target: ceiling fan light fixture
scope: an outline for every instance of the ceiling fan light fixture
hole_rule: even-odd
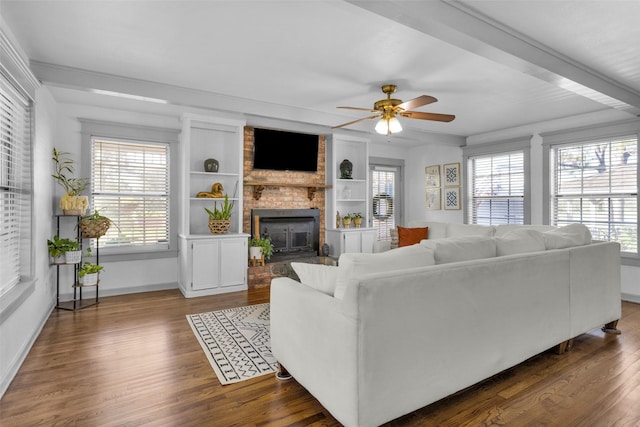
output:
[[[402,131],[402,127],[399,121],[396,117],[391,117],[389,118],[385,117],[378,122],[375,127],[375,131],[380,134],[386,135],[396,133]]]

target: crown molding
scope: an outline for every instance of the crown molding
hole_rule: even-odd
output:
[[[9,38],[2,28],[0,28],[0,72],[8,78],[16,88],[22,92],[22,94],[35,101],[35,91],[40,87],[40,83],[35,76],[27,64],[20,55],[11,42]]]

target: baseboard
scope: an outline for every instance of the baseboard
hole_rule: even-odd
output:
[[[6,375],[4,375],[0,381],[0,400],[2,398],[24,362],[26,359],[30,351],[41,332],[54,309],[55,304],[53,300],[51,303],[50,309],[45,311],[45,315],[40,319],[38,328],[35,333],[33,333],[28,342],[25,344],[7,370]]]
[[[621,294],[621,299],[624,301],[640,304],[640,295],[624,293]]]
[[[178,282],[168,282],[170,283],[153,284],[140,286],[111,289],[103,287],[99,288],[99,294],[100,298],[114,296],[131,294],[165,290],[178,289]],[[95,298],[95,290],[90,288],[85,288],[83,294],[83,299],[88,299]],[[66,301],[70,300],[74,297],[72,293],[60,294],[60,301]]]

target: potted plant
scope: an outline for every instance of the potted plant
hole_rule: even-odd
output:
[[[99,279],[99,273],[103,270],[103,266],[93,263],[89,261],[85,261],[81,266],[78,272],[79,281],[79,285],[83,286],[87,286],[96,285]],[[91,248],[87,248],[87,257],[91,257]]]
[[[362,214],[358,212],[359,213],[354,213],[351,215],[355,228],[360,228],[363,219]]]
[[[205,209],[209,216],[209,229],[212,234],[223,234],[227,232],[231,224],[231,216],[234,202],[229,202],[228,194],[225,194],[221,209],[218,209],[218,201],[214,202],[214,209],[213,211],[205,207]]]
[[[350,214],[346,214],[346,215],[342,217],[342,221],[344,228],[349,228],[351,223],[352,218]]]
[[[59,205],[65,215],[84,215],[88,206],[88,197],[80,195],[86,188],[88,184],[88,180],[84,178],[76,178],[70,177],[74,172],[73,160],[68,157],[69,153],[60,151],[53,147],[53,155],[52,159],[55,164],[55,173],[51,176],[64,188],[65,195],[61,197]]]
[[[67,238],[61,238],[56,235],[51,239],[47,240],[48,252],[52,259],[52,264],[62,264],[66,263],[65,254],[74,248],[79,248],[78,242],[72,240]]]
[[[93,214],[88,215],[81,218],[79,222],[79,226],[81,230],[84,237],[89,238],[98,238],[104,235],[108,230],[113,221],[109,218],[100,214],[96,209]]]
[[[82,252],[80,248],[80,245],[78,241],[74,240],[66,239],[68,240],[66,250],[64,253],[65,259],[66,264],[76,264],[80,262],[82,257]]]
[[[256,238],[254,237],[249,239],[249,254],[251,260],[261,260],[263,256],[265,259],[269,259],[272,255],[273,251],[273,246],[269,238]]]

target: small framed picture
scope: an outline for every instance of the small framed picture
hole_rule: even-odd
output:
[[[441,188],[427,188],[426,193],[426,206],[428,210],[441,210]]]
[[[440,187],[440,165],[434,165],[425,167],[425,184],[426,188],[435,188]]]
[[[461,209],[460,190],[459,186],[452,188],[444,188],[444,210],[457,210]]]
[[[453,163],[449,164],[443,164],[443,170],[444,186],[460,186],[461,181],[460,172],[460,163]]]

